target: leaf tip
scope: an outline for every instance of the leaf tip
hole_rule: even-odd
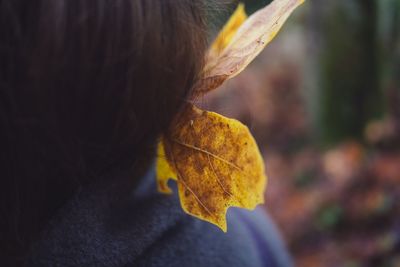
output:
[[[227,231],[227,225],[225,222],[225,225],[220,225],[219,227],[226,235]]]
[[[171,179],[176,180],[177,175],[176,174],[174,170],[170,165],[170,164],[167,159],[166,153],[163,141],[158,142],[158,148],[156,168],[157,186],[158,191],[161,193],[168,194],[172,194],[173,192],[169,186],[168,185],[168,181]]]
[[[167,183],[169,181],[163,181],[159,180],[157,184],[157,188],[158,192],[162,193],[163,194],[167,194],[169,195],[173,193],[172,189],[169,187]]]
[[[230,43],[233,37],[236,33],[239,28],[244,22],[248,17],[246,12],[244,3],[240,2],[242,3],[239,3],[236,9],[217,37],[213,44],[212,43],[211,50],[212,52],[218,54],[222,52]]]
[[[221,230],[223,231],[221,232],[227,233],[228,229],[227,228],[227,224],[226,213],[223,218],[222,217],[220,221],[206,220],[207,221],[212,224],[216,226]]]

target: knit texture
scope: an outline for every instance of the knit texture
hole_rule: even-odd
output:
[[[156,191],[154,171],[151,171],[138,185],[127,200],[119,205],[111,204],[116,196],[106,185],[94,186],[81,190],[66,204],[49,224],[39,240],[33,246],[25,266],[83,266],[87,267],[153,266],[183,266],[200,267],[227,266],[236,267],[256,266],[280,267],[293,266],[273,224],[262,209],[249,211],[230,208],[228,214],[228,233],[224,233],[214,225],[193,218],[182,211],[176,191],[173,195],[162,195]]]

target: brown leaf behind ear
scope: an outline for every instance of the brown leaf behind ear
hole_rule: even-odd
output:
[[[258,11],[248,18],[237,31],[229,45],[216,57],[209,57],[204,71],[204,78],[195,86],[194,95],[202,95],[222,85],[226,80],[234,77],[244,70],[275,36],[281,28],[290,15],[304,0],[276,0],[264,8]]]

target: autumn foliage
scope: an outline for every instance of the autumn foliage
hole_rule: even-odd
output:
[[[227,118],[215,113],[202,110],[188,103],[182,113],[177,116],[168,131],[161,139],[158,150],[157,177],[159,191],[163,193],[172,193],[166,182],[170,179],[177,181],[181,205],[185,212],[198,218],[212,223],[220,227],[223,231],[227,232],[226,213],[228,208],[232,206],[251,209],[264,202],[264,192],[267,179],[265,174],[263,161],[256,143],[247,127],[236,120]],[[193,90],[193,97],[197,97],[217,88],[227,80],[234,77],[244,70],[275,36],[289,16],[304,0],[276,0],[247,19],[243,5],[239,5],[236,11],[218,36],[208,52],[203,77]]]

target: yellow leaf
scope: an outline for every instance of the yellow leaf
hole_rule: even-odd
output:
[[[275,0],[269,5],[250,16],[239,28],[231,39],[229,43],[217,56],[207,57],[203,80],[195,86],[195,90],[196,94],[201,95],[218,87],[226,80],[234,77],[244,70],[265,47],[275,36],[281,28],[289,16],[305,0]]]
[[[159,184],[166,184],[168,178],[177,177],[178,189],[182,208],[185,212],[203,220],[210,222],[220,227],[223,231],[227,231],[226,216],[227,209],[232,206],[253,209],[264,201],[264,191],[266,183],[263,161],[255,141],[247,127],[235,120],[227,118],[215,113],[201,110],[189,104],[185,112],[181,114],[163,140],[165,150],[164,158],[169,166],[170,175],[166,175],[163,171],[158,172],[158,178]]]
[[[181,205],[184,211],[196,217],[219,226],[223,231],[227,231],[226,215],[227,209],[232,206],[252,209],[264,202],[264,191],[267,180],[264,170],[263,161],[255,141],[247,127],[235,120],[227,118],[215,113],[201,110],[189,104],[187,108],[175,119],[167,133],[163,136],[158,148],[157,171],[157,181],[159,191],[165,193],[172,193],[167,184],[168,180],[172,179],[177,181]],[[218,87],[226,80],[239,74],[263,49],[273,38],[296,7],[305,0],[275,0],[271,4],[257,12],[244,22],[246,18],[242,4],[240,5],[211,48],[208,55],[203,80],[195,86],[194,95],[198,96]]]
[[[169,180],[170,179],[177,180],[176,173],[171,167],[167,160],[165,151],[163,137],[162,140],[158,143],[157,154],[156,171],[157,183],[158,191],[162,193],[169,194],[173,193],[172,192],[172,191],[167,184]]]
[[[212,54],[218,54],[223,51],[230,42],[235,34],[239,28],[247,18],[247,13],[246,15],[244,4],[240,3],[237,8],[223,28],[218,35],[216,39],[213,43],[211,47],[210,52],[212,52]]]

